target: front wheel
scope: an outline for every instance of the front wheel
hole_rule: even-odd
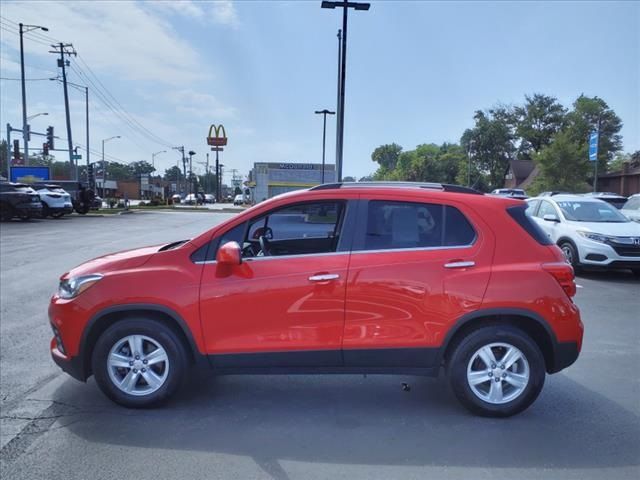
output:
[[[447,364],[449,380],[453,391],[458,399],[467,409],[479,415],[491,417],[508,417],[523,411],[533,403],[541,391],[545,381],[545,365],[543,356],[535,342],[526,334],[517,328],[507,325],[495,325],[480,328],[471,332],[458,343],[451,355]]]
[[[560,249],[561,249],[567,263],[571,265],[576,273],[579,271],[580,267],[579,259],[579,255],[576,247],[570,242],[566,241],[559,244]]]
[[[113,401],[126,407],[141,408],[156,405],[168,399],[180,386],[184,378],[187,364],[185,348],[172,329],[157,321],[146,319],[125,319],[108,328],[98,339],[92,356],[92,367],[96,381],[103,392]]]

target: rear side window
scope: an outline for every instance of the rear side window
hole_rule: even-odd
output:
[[[525,231],[541,245],[552,245],[553,243],[545,233],[527,213],[527,205],[519,205],[507,208],[507,212]]]
[[[368,205],[364,236],[359,245],[354,246],[354,250],[384,250],[391,249],[465,246],[472,244],[476,236],[475,231],[464,215],[456,207],[434,204],[388,201],[369,201]]]

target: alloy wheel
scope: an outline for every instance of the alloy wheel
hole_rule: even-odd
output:
[[[519,397],[524,391],[529,383],[530,373],[529,363],[521,350],[508,343],[491,343],[480,348],[472,356],[467,367],[467,382],[473,393],[482,400],[488,403],[496,405],[507,403]]]

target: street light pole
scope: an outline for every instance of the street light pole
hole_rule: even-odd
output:
[[[334,9],[338,7],[343,7],[343,16],[341,52],[340,79],[339,103],[338,108],[338,116],[339,128],[337,142],[337,154],[336,163],[338,182],[342,182],[343,160],[344,132],[345,83],[346,77],[347,32],[348,8],[354,8],[354,10],[368,11],[371,5],[367,3],[344,1],[322,1],[321,8]]]
[[[43,31],[48,31],[48,28],[35,25],[25,25],[19,22],[20,50],[21,72],[22,102],[23,126],[22,130],[23,136],[24,147],[25,165],[29,165],[28,156],[29,128],[27,122],[26,93],[25,68],[24,57],[24,47],[23,34],[35,29],[39,29]]]
[[[160,154],[165,153],[167,152],[165,151],[160,151],[158,152],[152,153],[152,165],[154,168],[154,172],[155,170],[155,157]]]
[[[105,143],[109,141],[114,139],[121,138],[121,136],[113,136],[102,140],[102,163],[103,167],[102,176],[102,197],[104,200],[105,196],[105,189],[107,174],[106,168],[105,153],[105,146],[104,148]]]
[[[336,113],[328,110],[329,109],[325,109],[320,111],[315,111],[315,114],[323,114],[323,123],[322,158],[322,172],[321,183],[324,184],[325,182],[325,157],[326,135],[326,116],[335,114]]]

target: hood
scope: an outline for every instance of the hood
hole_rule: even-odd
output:
[[[640,224],[632,221],[616,223],[612,222],[576,222],[574,221],[570,223],[578,230],[583,230],[610,236],[631,237],[635,237],[640,236]]]
[[[61,279],[76,276],[97,273],[103,273],[140,267],[146,263],[149,259],[163,247],[162,245],[152,246],[118,252],[110,254],[90,260],[74,268],[68,272],[62,275]]]

